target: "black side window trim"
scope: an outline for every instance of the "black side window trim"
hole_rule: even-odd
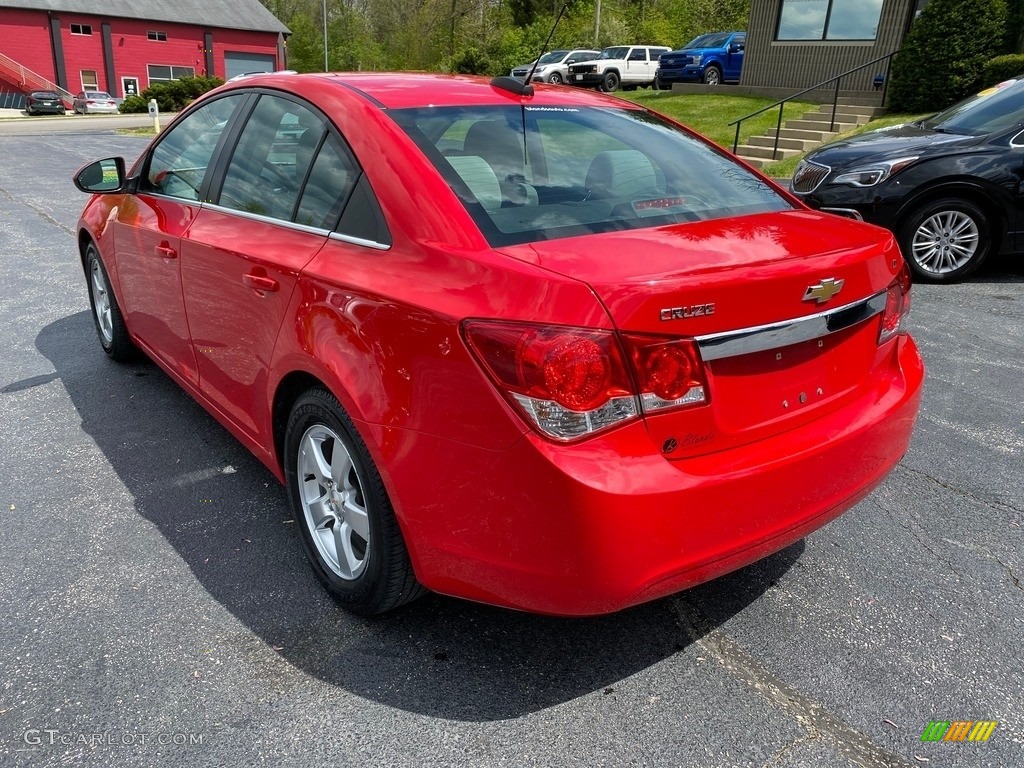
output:
[[[356,180],[339,209],[337,215],[326,229],[335,233],[357,184],[363,173],[362,167],[344,136],[330,118],[315,105],[304,99],[288,92],[265,87],[252,89],[249,93],[251,99],[245,111],[244,119],[238,119],[237,126],[232,126],[232,135],[230,144],[219,145],[215,150],[218,154],[207,195],[205,199],[215,205],[220,205],[219,200],[228,166],[244,128],[256,107],[259,98],[265,95],[290,101],[310,111],[321,120],[327,128],[313,156],[315,158],[331,136],[336,139],[342,152],[351,164],[356,174]],[[295,217],[315,162],[310,164],[297,195],[295,207],[292,212],[292,220]],[[286,225],[294,222],[281,220],[281,223]]]
[[[230,143],[232,147],[237,140],[237,135],[255,104],[249,93],[243,93],[247,98],[243,98],[235,109],[211,154],[215,161],[207,166],[203,181],[198,192],[199,199],[195,201],[186,201],[199,205],[210,200],[209,194],[212,183],[218,172],[224,148]],[[191,107],[150,146],[145,156],[139,172],[136,177],[136,187],[141,186],[143,180],[148,178],[150,166],[154,153],[162,142],[173,133],[173,129],[189,118],[193,113],[221,99],[239,95],[239,91],[229,91],[215,98],[205,100]],[[140,189],[139,193],[166,196],[159,193]]]

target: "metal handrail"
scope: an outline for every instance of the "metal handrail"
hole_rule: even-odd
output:
[[[735,124],[736,128],[732,153],[736,153],[739,144],[740,128],[743,121],[763,113],[776,107],[780,109],[776,128],[775,141],[772,152],[773,161],[778,149],[784,104],[807,93],[821,88],[835,82],[835,87],[829,131],[834,130],[840,84],[842,78],[883,61],[887,61],[882,83],[882,103],[884,104],[889,81],[889,76],[891,68],[891,59],[900,51],[897,50],[858,66],[789,96],[781,100],[738,119],[728,123],[729,127]]]
[[[27,68],[8,56],[0,53],[0,71],[6,71],[10,76],[18,78],[18,85],[25,87],[31,87],[41,90],[53,90],[61,96],[63,100],[70,104],[74,97],[70,92],[49,80],[44,76]]]

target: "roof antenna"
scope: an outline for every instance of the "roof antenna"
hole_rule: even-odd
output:
[[[567,7],[568,3],[564,3],[561,8],[538,56],[523,82],[509,76],[500,76],[492,79],[491,85],[509,91],[518,95],[532,96],[534,92],[531,82],[541,57],[546,53],[548,46],[556,28]]]

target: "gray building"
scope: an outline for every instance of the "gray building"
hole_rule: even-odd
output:
[[[928,0],[752,0],[741,86],[759,89],[783,90],[789,93],[813,86],[827,79],[898,50],[915,16]],[[884,61],[842,79],[841,90],[846,93],[876,94],[876,75],[887,73],[888,63]]]

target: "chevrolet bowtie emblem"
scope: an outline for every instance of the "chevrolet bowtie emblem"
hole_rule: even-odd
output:
[[[844,284],[844,279],[825,278],[815,285],[808,286],[803,297],[803,301],[810,301],[814,300],[819,304],[826,302],[840,292]]]

